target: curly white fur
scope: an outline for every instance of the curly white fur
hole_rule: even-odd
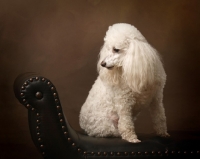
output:
[[[162,101],[163,99],[163,90],[166,79],[166,75],[160,58],[156,50],[150,45],[139,31],[132,25],[123,23],[119,23],[109,27],[109,28],[104,39],[104,44],[100,52],[99,60],[97,65],[99,76],[92,87],[86,100],[81,109],[80,116],[80,125],[82,129],[84,129],[89,136],[102,137],[107,137],[111,136],[116,137],[120,136],[127,141],[135,143],[140,142],[137,138],[134,126],[134,120],[139,112],[144,108],[149,108],[156,133],[161,136],[170,136],[167,132],[165,112]]]

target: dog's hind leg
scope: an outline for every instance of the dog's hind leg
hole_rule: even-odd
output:
[[[155,130],[157,135],[164,137],[168,137],[170,136],[167,132],[166,120],[165,111],[162,101],[163,97],[163,94],[161,93],[153,99],[149,109],[150,111],[151,116],[154,127],[154,131]]]
[[[107,117],[110,118],[111,121],[116,129],[118,129],[118,125],[119,117],[117,113],[115,112],[111,112],[109,116]]]

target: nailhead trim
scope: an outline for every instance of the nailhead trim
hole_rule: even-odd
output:
[[[65,125],[65,121],[63,117],[62,110],[61,105],[60,107],[60,102],[58,98],[58,93],[57,93],[55,88],[52,83],[43,77],[33,77],[26,81],[21,88],[21,92],[20,95],[24,104],[28,110],[36,111],[36,117],[37,115],[36,121],[37,125],[36,127],[39,145],[40,145],[40,150],[43,156],[47,155],[46,154],[44,150],[45,146],[45,145],[43,142],[42,137],[40,131],[40,125],[39,127],[40,121],[40,115],[35,108],[30,105],[26,100],[24,97],[24,92],[23,92],[29,84],[29,83],[40,80],[44,82],[47,81],[47,84],[50,88],[53,94],[56,105],[58,117],[60,121],[61,127],[64,135],[73,148],[76,148],[77,152],[82,154],[83,155],[87,156],[88,155],[107,156],[107,155],[114,156],[114,155],[118,156],[122,156],[145,155],[164,155],[173,154],[171,155],[178,154],[196,154],[200,155],[200,150],[198,151],[193,151],[189,152],[185,151],[172,151],[170,152],[167,150],[163,152],[159,151],[158,152],[154,151],[148,152],[147,151],[143,152],[133,152],[135,151],[129,152],[89,152],[85,151],[80,148],[79,149],[76,145],[68,135],[67,129]]]
[[[46,155],[45,150],[44,152],[45,144],[43,142],[42,137],[40,131],[40,115],[35,108],[28,103],[24,96],[25,95],[24,91],[29,84],[35,81],[37,81],[41,79],[38,77],[33,77],[31,78],[25,82],[21,88],[21,93],[20,93],[23,103],[28,110],[35,111],[36,113],[36,122],[37,124],[35,129],[36,129],[37,140],[40,148],[41,153],[44,157]],[[44,82],[47,79],[43,78],[40,80]]]
[[[148,152],[147,151],[143,152],[138,151],[140,152],[114,152],[116,153],[112,152],[88,152],[84,151],[83,154],[84,155],[89,155],[89,156],[93,155],[100,156],[108,156],[106,155],[113,156],[132,156],[136,155],[138,156],[143,155],[141,156],[146,155],[154,155],[161,156],[165,155],[166,156],[170,155],[174,155],[178,154],[178,152],[181,152],[179,151],[175,152],[177,151],[174,151],[161,153],[161,151],[156,151],[158,152],[154,151]],[[191,153],[191,154],[195,154],[195,152],[193,151],[189,152],[185,151],[182,152],[184,153],[180,153],[179,154],[183,154],[183,155]],[[81,149],[77,149],[80,154]],[[199,154],[198,150],[196,153],[197,154]]]

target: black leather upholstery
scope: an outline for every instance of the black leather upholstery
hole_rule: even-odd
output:
[[[117,159],[150,158],[200,158],[200,132],[185,132],[181,131],[177,132],[169,132],[171,136],[170,138],[164,138],[158,137],[153,134],[146,135],[142,134],[137,134],[142,141],[143,142],[137,144],[133,144],[125,141],[119,138],[98,138],[90,137],[82,133],[76,131],[72,129],[64,115],[62,109],[58,94],[55,87],[50,80],[34,73],[25,73],[17,77],[14,83],[14,90],[16,98],[28,109],[28,113],[29,127],[33,142],[43,156],[44,158],[53,159],[75,159],[82,158],[95,159],[97,158],[102,159],[106,158],[111,159]]]

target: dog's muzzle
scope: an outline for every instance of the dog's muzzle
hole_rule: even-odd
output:
[[[106,67],[108,69],[112,69],[114,66],[107,67],[107,65],[105,61],[102,61],[101,64],[102,67]]]
[[[102,67],[106,67],[106,62],[102,61],[101,64]]]

